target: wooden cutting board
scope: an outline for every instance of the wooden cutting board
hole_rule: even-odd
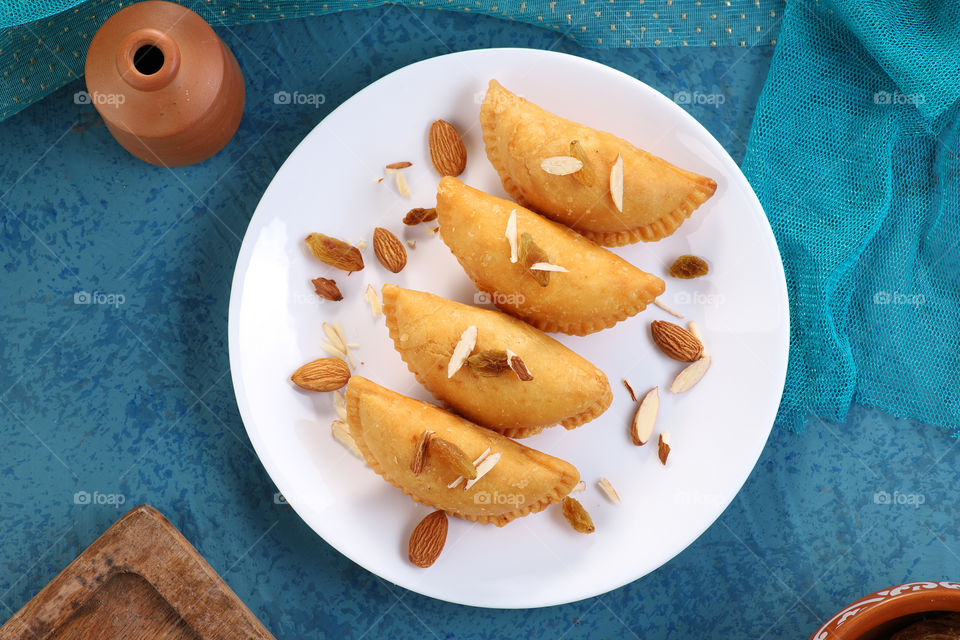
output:
[[[144,505],[135,508],[122,517],[7,622],[0,629],[0,640],[276,640],[177,529],[153,507]]]

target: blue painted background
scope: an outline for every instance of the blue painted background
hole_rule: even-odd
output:
[[[958,579],[955,482],[956,441],[929,427],[856,407],[845,424],[812,423],[800,436],[777,428],[743,491],[718,521],[693,546],[651,576],[596,599],[534,611],[491,611],[451,605],[402,590],[375,577],[332,550],[285,505],[274,502],[275,489],[253,453],[238,416],[229,375],[226,334],[229,287],[241,238],[263,190],[286,156],[325,114],[369,82],[409,63],[455,50],[497,46],[552,48],[597,60],[632,74],[670,96],[682,91],[723,95],[723,104],[685,105],[739,161],[773,48],[694,48],[610,51],[586,50],[547,31],[491,18],[395,7],[219,30],[247,75],[247,108],[238,135],[222,153],[202,165],[169,171],[132,160],[109,136],[92,107],[73,103],[78,81],[0,125],[0,529],[0,620],[17,610],[128,508],[150,502],[168,516],[278,638],[471,638],[512,634],[532,638],[721,638],[804,638],[839,607],[869,591],[912,579]],[[325,94],[323,106],[273,104],[273,93],[281,91]],[[74,297],[85,291],[110,304],[77,304]],[[880,492],[891,494],[893,504],[877,504]]]

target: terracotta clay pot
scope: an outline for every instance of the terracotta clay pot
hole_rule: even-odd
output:
[[[811,640],[877,640],[889,638],[893,634],[928,614],[940,612],[960,612],[960,583],[946,582],[914,582],[900,585],[879,591],[862,598],[838,612],[811,636]]]
[[[206,160],[225,146],[235,133],[241,119],[245,97],[244,81],[235,57],[205,21],[197,14],[177,4],[160,0],[148,0],[122,9],[107,20],[92,39],[86,58],[85,71],[89,97],[115,139],[134,156],[155,165],[182,166]]]

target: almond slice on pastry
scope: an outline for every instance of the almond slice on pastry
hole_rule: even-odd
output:
[[[715,180],[679,168],[613,135],[561,118],[503,88],[496,80],[491,80],[481,109],[480,118],[487,155],[499,175],[507,193],[520,203],[573,228],[599,244],[615,246],[644,241],[656,241],[672,234],[691,213],[714,194],[717,186]],[[569,155],[576,140],[576,152],[584,161],[583,176],[576,171],[565,175],[552,174],[540,168],[543,161],[552,157]],[[618,161],[622,157],[622,194],[611,192],[611,171]],[[618,196],[622,197],[622,211],[617,205]]]
[[[447,403],[468,419],[513,438],[526,437],[558,423],[571,430],[597,417],[611,405],[612,393],[607,378],[601,370],[546,334],[522,321],[500,312],[451,301],[428,293],[405,289],[387,283],[382,289],[383,307],[387,326],[395,347],[418,381],[438,399]],[[524,381],[508,366],[494,375],[486,375],[470,366],[464,366],[452,377],[447,376],[447,365],[462,333],[470,326],[477,327],[477,342],[472,354],[496,352],[518,356],[534,379]]]
[[[441,237],[478,288],[488,293],[492,301],[502,310],[524,320],[542,331],[584,335],[604,329],[638,313],[665,291],[663,280],[635,267],[618,256],[564,226],[543,217],[510,201],[492,196],[467,186],[455,178],[445,177],[439,184],[437,198],[438,219]],[[528,255],[528,262],[561,265],[566,271],[538,271],[529,269],[522,258],[512,264],[510,242],[503,236],[512,212],[516,214],[517,234],[529,242],[520,242],[521,254],[525,245],[535,245],[536,254]]]

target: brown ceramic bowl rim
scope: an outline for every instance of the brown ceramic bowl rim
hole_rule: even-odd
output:
[[[920,581],[897,585],[873,593],[858,600],[836,613],[813,634],[810,640],[854,640],[884,623],[901,617],[919,613],[935,611],[960,611],[960,583],[944,581]]]

